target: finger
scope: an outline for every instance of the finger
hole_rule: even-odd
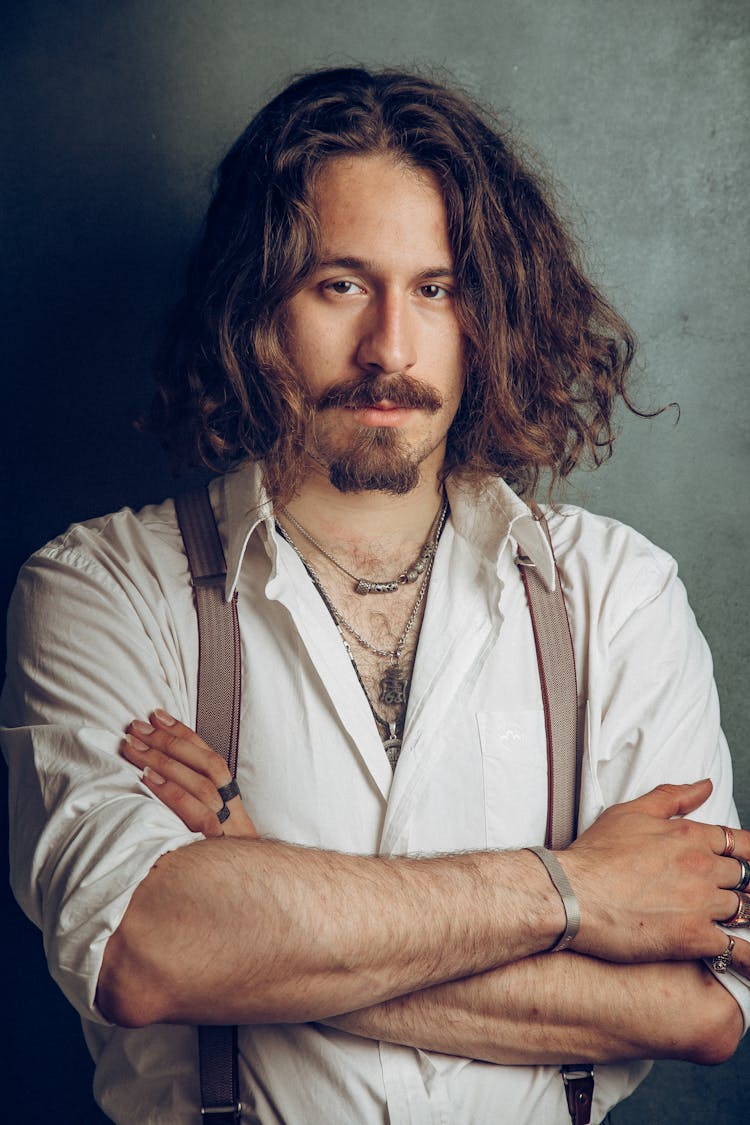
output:
[[[209,776],[197,768],[184,762],[184,758],[206,753],[213,755],[212,751],[206,752],[194,747],[176,747],[172,742],[168,753],[157,746],[147,744],[129,733],[122,742],[122,754],[135,765],[143,769],[149,767],[167,780],[174,782],[182,789],[201,802],[215,814],[221,809],[224,803],[218,791],[218,785],[226,784],[230,779],[229,771],[224,763],[219,760],[224,774],[219,778]]]
[[[224,830],[214,811],[174,781],[164,778],[150,767],[145,767],[142,780],[146,787],[158,797],[161,802],[169,808],[179,817],[189,830],[202,833],[206,838],[216,838],[224,835]]]
[[[178,733],[172,733],[173,727],[166,730],[154,728],[151,724],[135,719],[127,729],[134,736],[137,743],[146,745],[148,749],[154,749],[208,778],[217,787],[227,784],[231,777],[228,767],[223,758],[204,743],[188,728],[184,728],[191,737],[183,737]]]
[[[663,784],[628,803],[632,809],[657,817],[666,819],[677,816],[681,816],[694,811],[708,799],[713,787],[710,779],[703,779],[693,783],[676,785]]]
[[[200,737],[196,731],[167,712],[157,707],[150,715],[149,720],[156,728],[165,730],[177,737],[204,749],[209,750],[213,749]]]
[[[733,859],[750,859],[750,832],[733,826],[730,830],[732,845],[731,852],[726,852],[727,838],[724,827],[720,825],[712,825],[712,844],[715,854],[724,855]]]
[[[240,796],[232,797],[226,804],[230,814],[225,820],[219,821],[218,814],[224,806],[216,802],[221,800],[217,792],[212,789],[207,803],[202,793],[198,795],[188,787],[183,786],[173,779],[162,776],[151,765],[146,765],[143,770],[142,779],[149,789],[168,807],[178,815],[191,830],[200,832],[209,837],[221,836],[257,839],[259,834],[252,820],[245,809]]]
[[[719,865],[721,873],[719,881],[719,886],[726,889],[740,891],[748,889],[748,884],[742,885],[745,874],[748,869],[746,862],[738,857],[733,856],[724,858],[720,857],[716,860]]]
[[[750,941],[744,940],[736,934],[732,934],[735,940],[735,944],[732,957],[731,968],[747,979],[750,979]],[[724,935],[725,947],[729,940],[728,935]]]

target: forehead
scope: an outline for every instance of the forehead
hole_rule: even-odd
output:
[[[319,226],[321,259],[353,257],[374,261],[389,261],[395,257],[406,265],[417,263],[421,268],[450,267],[452,260],[446,210],[436,175],[428,170],[415,167],[388,154],[335,157],[328,161],[318,174],[313,194],[313,201]]]

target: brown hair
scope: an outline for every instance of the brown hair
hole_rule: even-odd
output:
[[[636,345],[628,326],[584,275],[575,245],[553,209],[540,179],[524,165],[490,117],[463,94],[421,76],[348,68],[318,71],[297,79],[260,111],[223,160],[202,236],[190,264],[185,294],[174,313],[157,360],[159,387],[149,421],[178,461],[224,470],[246,459],[264,459],[268,487],[274,496],[287,499],[300,483],[308,415],[305,394],[285,356],[281,324],[284,304],[316,266],[317,226],[311,199],[316,173],[326,160],[337,155],[386,152],[435,174],[444,194],[457,278],[457,312],[467,340],[467,378],[462,402],[448,436],[446,470],[500,474],[523,495],[532,498],[542,470],[549,470],[553,484],[583,460],[598,465],[611,454],[614,437],[612,411],[618,396],[632,409],[624,385]]]

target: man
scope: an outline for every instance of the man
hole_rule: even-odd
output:
[[[10,634],[19,654],[2,702],[16,819],[15,889],[25,909],[43,928],[52,971],[80,1013],[96,1064],[95,1096],[115,1122],[194,1122],[199,1107],[193,1023],[238,1023],[241,1097],[264,1122],[567,1122],[560,1063],[597,1062],[593,1122],[636,1086],[654,1056],[717,1062],[733,1052],[748,1009],[749,950],[735,924],[747,917],[750,834],[721,827],[737,824],[709,659],[670,560],[628,528],[569,507],[547,512],[572,626],[586,722],[579,839],[557,857],[581,908],[577,931],[552,861],[524,849],[543,844],[547,811],[546,746],[536,654],[516,551],[553,586],[555,564],[532,497],[543,469],[556,478],[612,446],[611,414],[633,354],[628,329],[580,272],[572,245],[533,176],[468,100],[419,77],[339,69],[302,77],[259,113],[229,154],[163,355],[155,422],[173,448],[225,470],[210,491],[227,561],[226,597],[237,594],[244,658],[238,795],[217,793],[230,779],[225,764],[193,733],[198,655],[192,588],[172,503],[77,526],[27,563],[14,603]]]

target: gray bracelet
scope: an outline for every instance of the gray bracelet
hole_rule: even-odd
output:
[[[550,952],[556,952],[566,949],[575,938],[579,930],[581,919],[580,908],[574,892],[568,879],[561,865],[554,854],[544,847],[534,846],[526,849],[536,855],[544,865],[552,882],[560,897],[566,914],[566,927],[560,939]]]

